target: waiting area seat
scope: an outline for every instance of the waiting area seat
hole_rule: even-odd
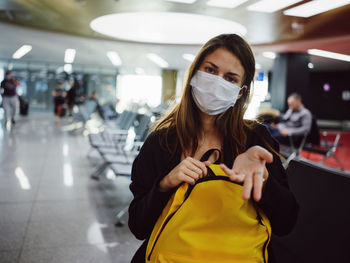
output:
[[[341,133],[339,132],[335,132],[334,135],[334,139],[329,139],[328,132],[324,131],[320,134],[322,134],[322,139],[320,145],[313,145],[307,144],[301,149],[303,150],[310,153],[315,153],[320,154],[324,156],[320,162],[323,165],[328,158],[332,158],[336,161],[338,165],[341,170],[344,170],[344,167],[342,163],[335,154],[338,146],[339,145],[339,141],[341,137]]]
[[[293,160],[289,163],[287,174],[290,188],[298,202],[300,208],[298,218],[295,226],[292,232],[288,235],[284,237],[279,237],[273,236],[273,250],[276,258],[276,262],[287,263],[327,263],[331,262],[344,263],[350,262],[350,252],[349,247],[350,229],[349,225],[350,219],[350,173],[340,171],[333,169],[328,169],[322,166],[308,163],[302,160]]]
[[[89,134],[89,141],[92,148],[90,149],[96,149],[103,161],[91,176],[92,179],[98,180],[100,175],[107,167],[111,167],[112,164],[115,164],[112,169],[117,176],[126,173],[116,172],[116,165],[123,164],[131,166],[132,163],[139,151],[147,134],[151,119],[151,117],[145,114],[139,114],[135,112],[128,112],[126,117],[122,117],[126,114],[121,114],[117,121],[120,124],[115,126],[109,125],[103,132],[95,134]],[[118,121],[120,117],[124,119],[122,122]],[[121,125],[122,123],[126,123],[126,125]],[[130,133],[132,129],[133,133]]]
[[[96,180],[100,180],[101,175],[103,175],[105,170],[108,168],[113,172],[115,176],[123,176],[129,178],[131,177],[132,164],[139,152],[148,133],[149,128],[151,124],[151,115],[126,110],[115,119],[105,121],[104,129],[98,133],[90,133],[88,136],[91,148],[88,154],[89,159],[91,154],[94,150],[98,152],[101,162],[89,178]],[[124,226],[123,216],[126,214],[129,203],[123,209],[117,212],[115,226]]]

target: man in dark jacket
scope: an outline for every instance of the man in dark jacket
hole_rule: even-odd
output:
[[[10,119],[10,110],[11,112],[11,120],[12,124],[15,124],[15,120],[14,117],[15,117],[18,100],[18,98],[16,88],[21,83],[15,79],[12,75],[10,71],[7,71],[5,75],[5,79],[1,82],[1,93],[3,101],[3,105],[5,112],[5,123],[7,123]]]

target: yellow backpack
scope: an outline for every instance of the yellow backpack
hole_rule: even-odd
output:
[[[269,243],[271,234],[271,227],[268,219],[252,200],[246,201],[242,200],[242,184],[232,182],[220,167],[218,161],[208,167],[208,176],[200,179],[193,186],[185,183],[181,185],[171,197],[155,225],[148,242],[146,253],[146,262],[177,263],[237,262],[244,263],[268,262],[267,247]],[[211,154],[215,149],[210,149],[202,158]]]

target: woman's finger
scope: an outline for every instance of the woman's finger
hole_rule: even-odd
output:
[[[191,160],[192,163],[194,163],[192,164],[196,166],[196,168],[201,170],[201,177],[205,176],[207,175],[207,171],[206,164],[198,160],[194,159]]]
[[[253,184],[254,184],[253,189],[253,197],[256,202],[260,201],[262,194],[262,190],[263,184],[264,178],[263,180],[264,173],[263,171],[259,171],[254,173]]]
[[[268,163],[271,163],[273,160],[273,155],[268,151],[262,147],[260,147],[256,146],[255,148],[256,154],[258,157],[264,160]]]
[[[194,164],[192,163],[191,163],[187,165],[186,168],[196,173],[200,178],[203,177],[203,170]]]
[[[229,176],[230,176],[230,177],[234,175],[234,174],[233,170],[228,168],[225,164],[221,163],[223,164],[220,164],[220,168]]]
[[[198,168],[200,171],[199,173],[197,169],[197,171],[195,171],[187,167],[184,167],[182,170],[182,171],[185,175],[190,177],[194,179],[194,180],[198,180],[200,177],[201,170]]]
[[[204,164],[206,166],[210,166],[212,163],[209,161],[205,161]]]
[[[191,177],[186,175],[187,174],[182,174],[181,177],[181,181],[184,182],[188,183],[192,185],[194,185],[196,181],[195,179]]]
[[[235,172],[232,176],[231,174],[230,177],[229,177],[231,181],[237,182],[240,183],[244,182],[245,176],[246,175],[242,173],[238,174],[235,174]]]
[[[243,182],[244,180],[245,174],[238,172],[237,173],[234,169],[230,169],[224,164],[220,164],[220,166],[225,173],[229,176],[230,180],[237,182]]]
[[[243,188],[242,197],[245,201],[249,200],[251,195],[253,184],[253,175],[251,174],[246,174],[244,180],[244,184]]]

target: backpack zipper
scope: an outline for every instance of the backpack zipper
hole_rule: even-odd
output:
[[[266,257],[265,253],[266,255],[265,251],[267,250],[267,246],[270,239],[270,235],[269,231],[266,231],[268,236],[267,240],[265,242],[263,247],[263,251],[262,251],[263,253],[264,263],[267,263],[266,258]]]

